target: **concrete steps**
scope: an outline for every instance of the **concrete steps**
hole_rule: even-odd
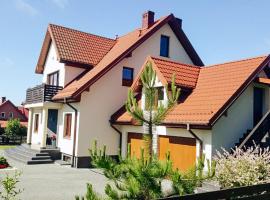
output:
[[[8,158],[21,162],[29,165],[38,164],[46,164],[53,163],[54,161],[48,152],[39,152],[41,151],[31,149],[29,146],[25,145],[21,145],[14,148],[5,150],[4,153]]]

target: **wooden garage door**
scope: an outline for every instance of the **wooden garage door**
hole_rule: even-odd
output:
[[[135,158],[140,158],[141,156],[141,149],[144,148],[145,144],[144,140],[143,139],[143,135],[139,133],[129,133],[128,136],[128,142],[130,145],[130,149],[131,155],[137,157]]]
[[[181,171],[185,171],[190,168],[194,166],[196,161],[196,140],[193,138],[180,137],[166,136],[159,136],[159,158],[164,161],[167,152],[170,152],[170,155],[173,162],[173,168],[177,168]]]
[[[173,162],[173,166],[174,168],[178,168],[179,170],[184,171],[194,166],[196,161],[196,140],[193,138],[180,137],[168,136],[159,136],[159,158],[164,161],[166,157],[166,153],[170,152],[170,155]],[[129,133],[128,136],[128,143],[130,143],[131,147],[131,155],[140,158],[141,154],[141,148],[145,148],[145,142],[143,139],[143,135],[139,133]]]

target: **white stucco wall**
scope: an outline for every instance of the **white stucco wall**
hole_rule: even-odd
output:
[[[55,46],[52,41],[46,60],[43,73],[43,77],[42,81],[43,83],[47,83],[47,78],[48,74],[50,74],[54,72],[59,71],[59,86],[64,86],[65,82],[65,69],[64,64],[59,62],[57,58],[56,50]]]
[[[100,145],[107,145],[108,154],[115,155],[117,154],[119,146],[119,134],[110,127],[109,120],[112,114],[116,112],[124,103],[127,97],[127,93],[128,87],[122,86],[122,68],[125,66],[134,68],[134,79],[135,77],[145,61],[148,55],[159,57],[160,36],[163,34],[170,37],[170,58],[185,63],[192,64],[191,60],[186,53],[169,26],[166,25],[158,31],[151,37],[142,44],[142,45],[132,52],[132,57],[126,58],[117,65],[104,76],[91,86],[90,91],[82,93],[82,96],[80,104],[80,121],[78,137],[78,156],[89,156],[88,149],[92,141],[97,140]]]
[[[75,117],[75,111],[67,105],[65,103],[62,108],[58,112],[58,128],[57,132],[58,132],[57,146],[60,148],[61,152],[72,156],[74,136]],[[64,120],[65,114],[69,114],[68,113],[72,114],[71,134],[71,137],[69,138],[65,138],[64,135],[64,130],[65,124]],[[78,133],[78,126],[80,122],[79,120],[80,118],[80,114],[78,111],[77,124],[77,135]],[[71,105],[75,107],[76,108],[78,108],[78,104],[76,103]],[[76,156],[76,151],[75,154]]]
[[[73,81],[74,77],[75,78],[85,70],[86,69],[76,67],[68,66],[66,64],[65,69],[65,73],[64,84],[65,86],[72,81]]]
[[[228,149],[232,148],[239,140],[247,130],[253,128],[253,105],[254,99],[253,95],[254,85],[253,82],[242,94],[227,111],[227,116],[222,116],[216,123],[213,127],[213,152],[214,154],[216,149],[220,149],[222,147]],[[266,113],[269,108],[269,89],[265,89],[264,101],[263,106],[263,113]]]
[[[44,68],[43,76],[42,81],[43,83],[47,83],[47,78],[48,74],[59,71],[59,86],[65,87],[63,86],[65,86],[71,81],[85,70],[86,69],[75,67],[69,66],[65,66],[65,64],[64,63],[60,63],[58,59],[57,58],[56,49],[54,43],[52,42],[50,46],[48,54],[46,60]]]

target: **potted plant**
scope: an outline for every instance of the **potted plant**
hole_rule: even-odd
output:
[[[52,134],[51,139],[52,147],[55,148],[56,148],[56,134]]]
[[[4,159],[3,155],[1,158],[0,156],[0,169],[3,169],[8,167],[9,165],[6,159],[5,157]]]

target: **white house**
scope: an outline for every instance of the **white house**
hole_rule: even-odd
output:
[[[140,145],[143,127],[137,126],[123,108],[127,95],[128,88],[132,86],[139,93],[140,84],[139,75],[146,62],[152,61],[158,73],[159,87],[164,87],[169,81],[173,73],[177,74],[176,85],[182,89],[179,102],[166,118],[161,126],[157,127],[157,132],[160,136],[159,143],[160,157],[168,150],[172,151],[172,159],[183,169],[188,167],[195,162],[203,151],[210,160],[216,149],[222,146],[228,148],[233,147],[248,129],[252,129],[263,117],[269,108],[269,72],[268,57],[261,57],[212,66],[205,67],[183,31],[182,26],[182,21],[171,14],[154,21],[154,12],[149,11],[143,14],[142,26],[127,34],[113,39],[103,37],[51,24],[48,27],[36,68],[36,73],[42,74],[42,84],[27,90],[25,107],[29,108],[29,115],[27,143],[32,145],[32,147],[44,149],[52,147],[52,137],[56,136],[56,146],[60,151],[64,160],[70,160],[75,167],[89,167],[89,147],[95,139],[101,145],[106,145],[109,154],[113,156],[118,154],[119,148],[124,156],[126,153],[127,145],[130,141],[134,153],[138,150],[137,146]],[[251,134],[245,134],[244,142],[251,139],[256,131],[252,131]],[[166,95],[162,94],[164,98],[159,100],[166,101]],[[141,100],[143,105],[143,94]]]

